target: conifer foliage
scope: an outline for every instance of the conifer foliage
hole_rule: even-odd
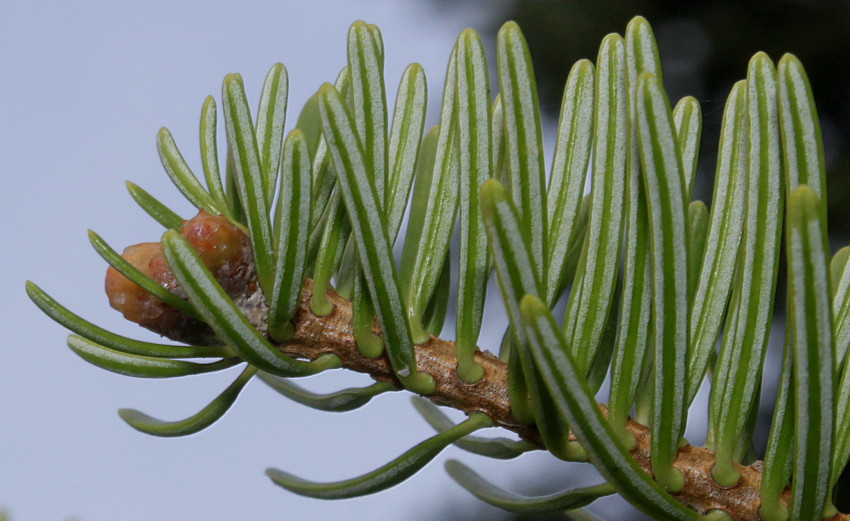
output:
[[[671,104],[663,85],[661,62],[650,25],[638,16],[619,34],[604,36],[595,62],[579,60],[568,75],[548,172],[533,67],[521,29],[510,21],[499,30],[494,65],[499,92],[491,92],[489,63],[480,38],[472,29],[461,33],[449,57],[438,124],[426,130],[427,82],[421,65],[406,67],[393,102],[386,93],[383,40],[377,27],[357,21],[348,32],[347,63],[333,83],[325,83],[306,101],[289,133],[285,133],[289,78],[283,64],[273,65],[265,81],[257,111],[252,114],[239,74],[225,76],[220,100],[227,136],[216,137],[217,103],[211,96],[203,104],[200,125],[200,178],[189,165],[166,128],[156,141],[165,172],[200,214],[186,221],[132,182],[127,186],[138,205],[166,229],[160,242],[131,247],[121,256],[92,231],[92,245],[110,265],[107,286],[111,303],[129,319],[188,345],[153,344],[118,336],[83,319],[28,281],[27,293],[46,314],[72,331],[67,345],[85,360],[110,371],[143,378],[178,377],[243,366],[240,376],[205,408],[182,421],[162,421],[135,410],[120,410],[121,418],[141,433],[180,437],[206,428],[222,417],[248,382],[256,377],[289,399],[324,411],[349,411],[381,394],[402,388],[422,396],[413,403],[438,433],[372,472],[335,483],[316,483],[273,468],[266,472],[275,483],[297,494],[334,500],[378,492],[409,478],[451,444],[480,455],[510,460],[534,449],[595,466],[605,482],[541,497],[526,497],[502,490],[457,460],[445,465],[452,479],[487,503],[515,512],[577,511],[598,498],[617,493],[654,519],[808,520],[838,516],[830,494],[850,456],[850,275],[848,247],[830,257],[827,239],[824,160],[817,115],[804,68],[790,53],[775,63],[764,52],[754,55],[743,79],[731,88],[723,116],[711,207],[692,198],[701,138],[700,104],[690,96]],[[780,388],[764,462],[753,465],[753,435],[783,241],[788,275],[787,322]],[[341,367],[368,373],[377,381],[366,387],[316,395],[292,380]],[[682,438],[695,392],[707,377],[711,387],[706,446],[693,448]],[[501,301],[509,319],[496,357],[478,348],[487,297]],[[468,412],[468,420],[455,425],[427,398]],[[473,432],[495,426],[515,431],[522,439],[479,437]],[[456,296],[455,331],[443,330],[451,296]],[[456,228],[461,252],[453,263],[448,251]],[[555,304],[566,298],[565,316],[553,316]],[[611,384],[607,397],[599,393],[606,376]],[[486,294],[491,275],[500,291]],[[392,255],[398,240],[402,258]]]

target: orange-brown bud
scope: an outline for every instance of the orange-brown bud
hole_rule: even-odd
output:
[[[244,291],[246,285],[253,275],[251,250],[248,236],[239,228],[224,217],[211,215],[201,210],[194,218],[183,222],[180,232],[198,253],[203,262],[229,295],[234,296]],[[122,275],[110,266],[106,275],[105,288],[111,307],[121,312],[125,318],[146,328],[169,337],[184,337],[187,328],[196,329],[200,324],[190,324],[190,318],[149,293]],[[142,243],[125,248],[122,256],[136,268],[179,296],[186,297],[167,264],[160,243]]]
[[[194,218],[183,222],[180,232],[198,253],[202,261],[227,292],[232,295],[243,289],[251,274],[252,262],[252,253],[249,237],[239,228],[223,216],[215,216],[201,210]]]

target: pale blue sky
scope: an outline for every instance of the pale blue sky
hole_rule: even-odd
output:
[[[115,248],[158,239],[162,229],[135,206],[124,188],[124,180],[134,181],[186,217],[195,214],[162,172],[153,142],[159,126],[168,126],[192,166],[198,164],[197,135],[199,110],[206,94],[219,95],[221,78],[228,72],[242,72],[253,105],[267,69],[278,60],[289,68],[291,107],[298,107],[322,82],[332,80],[345,61],[346,30],[352,21],[362,18],[381,27],[385,39],[388,90],[391,94],[406,63],[419,60],[428,74],[432,110],[439,95],[447,57],[456,35],[467,26],[485,23],[478,11],[438,10],[431,1],[317,1],[307,2],[165,2],[7,2],[0,10],[0,147],[1,167],[0,210],[5,226],[2,251],[5,273],[0,283],[2,345],[0,353],[0,508],[8,510],[13,521],[78,519],[82,521],[345,519],[385,520],[446,518],[449,500],[468,499],[465,505],[480,506],[445,476],[441,464],[433,464],[405,484],[380,495],[335,503],[301,498],[274,486],[262,472],[270,465],[313,479],[334,480],[356,476],[386,462],[432,433],[410,406],[406,395],[382,396],[362,411],[340,415],[316,412],[279,398],[259,382],[252,382],[228,415],[209,430],[183,439],[158,439],[132,431],[114,412],[121,407],[134,407],[166,420],[190,416],[235,378],[235,371],[169,381],[137,380],[108,373],[85,363],[64,347],[67,332],[39,312],[24,295],[24,280],[32,279],[68,307],[102,326],[132,337],[154,340],[155,336],[128,323],[108,307],[102,288],[105,265],[87,243],[86,229],[93,228]],[[526,456],[517,462],[492,462],[449,449],[440,462],[454,455],[516,491],[536,475],[566,476],[565,466],[555,466],[543,455]],[[333,390],[366,380],[337,372],[309,382],[315,390]]]

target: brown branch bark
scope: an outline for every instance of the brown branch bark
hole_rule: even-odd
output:
[[[466,384],[457,376],[454,343],[432,336],[429,342],[416,348],[417,368],[432,375],[437,383],[436,391],[427,397],[436,403],[467,412],[482,412],[490,416],[498,426],[508,429],[531,441],[540,442],[536,428],[518,424],[512,419],[507,390],[507,365],[489,352],[478,352],[475,359],[484,367],[485,375],[477,384]],[[310,311],[309,302],[312,292],[312,281],[307,280],[302,291],[299,307],[294,318],[295,334],[292,340],[278,346],[282,353],[311,360],[330,352],[341,359],[345,368],[367,374],[377,380],[391,382],[401,387],[385,357],[370,359],[363,357],[358,351],[351,328],[351,303],[333,292],[328,293],[335,310],[327,316],[318,317]],[[748,466],[738,466],[742,477],[736,486],[724,489],[710,477],[715,453],[705,449],[688,445],[679,451],[674,465],[684,473],[686,483],[682,491],[674,495],[678,500],[701,514],[715,509],[725,510],[734,521],[758,521],[759,491],[761,480],[761,462]],[[650,474],[650,433],[646,426],[630,420],[627,429],[635,436],[636,442],[632,455],[641,467]],[[236,300],[252,323],[264,333],[266,310],[262,299],[249,297]],[[850,515],[838,514],[831,521],[850,521]],[[782,500],[787,504],[791,491],[786,490]],[[600,409],[607,415],[607,408],[600,404]]]

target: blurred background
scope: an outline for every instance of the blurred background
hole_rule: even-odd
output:
[[[820,114],[826,154],[831,238],[836,249],[850,239],[850,4],[845,1],[692,1],[688,2],[572,0],[385,0],[233,3],[214,0],[203,2],[8,2],[0,10],[0,151],[2,155],[0,215],[7,224],[2,245],[4,276],[0,282],[0,335],[0,507],[12,521],[47,520],[113,521],[199,519],[214,520],[431,519],[512,519],[508,515],[480,503],[451,482],[442,469],[442,461],[457,457],[500,485],[525,494],[540,494],[598,481],[589,466],[563,464],[537,453],[509,462],[493,462],[452,449],[405,484],[375,496],[340,502],[304,499],[276,487],[262,473],[271,465],[315,480],[339,480],[370,471],[433,433],[401,394],[382,396],[362,410],[340,415],[315,412],[282,399],[258,382],[251,384],[229,414],[211,429],[184,439],[156,439],[133,431],[114,414],[119,407],[133,407],[167,420],[193,415],[229,383],[234,371],[173,381],[139,381],[104,372],[86,364],[64,347],[65,331],[41,314],[26,298],[22,283],[30,278],[71,309],[108,329],[137,338],[156,340],[109,309],[102,288],[105,266],[86,241],[85,230],[92,227],[117,249],[139,242],[157,240],[163,230],[134,205],[121,183],[130,179],[188,218],[194,213],[162,173],[153,142],[158,127],[168,126],[192,166],[198,166],[197,121],[204,96],[218,93],[223,75],[241,71],[254,107],[263,78],[270,65],[281,60],[290,73],[290,115],[325,81],[332,80],[345,62],[346,28],[357,18],[380,25],[385,39],[387,91],[391,98],[405,64],[420,61],[429,75],[430,123],[435,122],[446,62],[456,35],[467,26],[477,29],[488,43],[492,65],[496,30],[507,20],[516,20],[525,32],[534,62],[550,143],[566,74],[577,58],[595,59],[597,45],[608,32],[622,32],[631,16],[641,14],[652,22],[661,50],[665,81],[671,100],[692,94],[702,103],[704,126],[696,196],[710,203],[716,141],[727,90],[745,75],[749,56],[762,49],[776,60],[786,51],[799,55],[809,74]],[[505,319],[498,302],[490,302],[481,346],[495,350]],[[641,519],[617,498],[598,501],[590,509],[610,519]],[[311,389],[325,391],[368,382],[356,375],[333,375],[310,379]],[[766,438],[776,370],[768,364],[761,404],[768,406],[756,435],[761,447]],[[692,413],[688,438],[695,444],[704,440],[705,388]],[[781,348],[782,322],[778,321],[771,349]]]

